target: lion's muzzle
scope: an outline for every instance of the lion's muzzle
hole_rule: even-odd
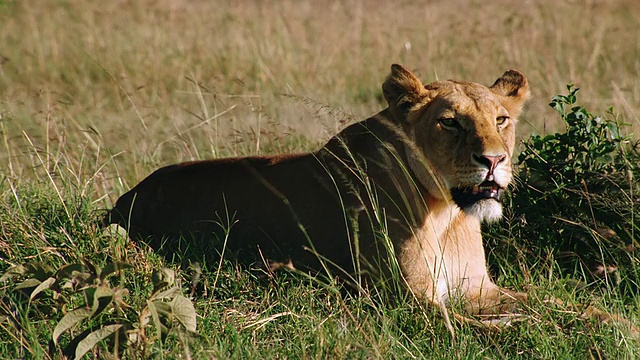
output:
[[[485,181],[481,183],[473,186],[459,187],[451,189],[452,198],[459,207],[463,209],[468,207],[482,200],[490,199],[501,203],[502,196],[504,192],[504,188],[502,187],[494,181]]]

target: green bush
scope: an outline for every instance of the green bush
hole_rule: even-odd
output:
[[[149,357],[149,347],[158,340],[165,342],[170,332],[196,335],[196,312],[192,302],[181,294],[181,288],[175,284],[175,273],[169,269],[158,270],[152,275],[153,291],[139,311],[125,302],[130,290],[120,285],[113,286],[108,278],[134,266],[121,262],[111,262],[100,268],[85,259],[81,262],[65,265],[56,270],[46,265],[33,262],[12,267],[0,277],[0,284],[17,280],[10,293],[3,300],[0,315],[15,321],[6,321],[19,335],[22,324],[17,319],[49,320],[49,326],[55,325],[50,335],[48,354],[52,357],[61,356],[77,360],[90,352],[119,358],[122,354],[135,357]],[[22,351],[36,357],[43,355],[34,351],[35,344],[29,343]],[[99,348],[103,340],[108,342],[107,348]],[[64,338],[64,345],[59,341]]]
[[[605,117],[595,116],[577,103],[578,88],[568,85],[568,95],[553,96],[550,106],[557,111],[566,126],[566,131],[545,136],[533,135],[523,142],[524,148],[518,157],[519,173],[514,188],[506,202],[507,227],[504,223],[491,227],[490,232],[495,238],[489,240],[489,246],[497,246],[496,239],[512,238],[518,250],[518,259],[533,267],[554,259],[565,274],[571,274],[589,282],[599,279],[609,286],[621,286],[627,290],[637,291],[638,274],[634,266],[639,261],[636,254],[640,204],[637,179],[640,174],[638,144],[622,131],[627,124],[621,123],[611,108]],[[493,259],[489,263],[500,262],[500,259]]]

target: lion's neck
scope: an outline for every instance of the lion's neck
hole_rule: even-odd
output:
[[[461,215],[461,209],[450,200],[439,199],[428,195],[426,204],[427,208],[426,215],[427,213],[427,218],[424,224],[423,233],[425,235],[439,240],[445,232],[454,224]]]

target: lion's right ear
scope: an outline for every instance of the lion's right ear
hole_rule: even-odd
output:
[[[427,93],[421,81],[407,69],[402,66],[394,63],[391,67],[391,73],[384,82],[382,86],[384,96],[388,103],[392,113],[396,118],[403,117],[417,104],[423,101]]]

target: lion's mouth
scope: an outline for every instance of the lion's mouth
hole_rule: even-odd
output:
[[[487,199],[491,199],[500,202],[505,189],[495,182],[493,181],[485,181],[480,184],[467,187],[459,187],[451,189],[452,198],[460,208],[465,208],[481,200]]]

